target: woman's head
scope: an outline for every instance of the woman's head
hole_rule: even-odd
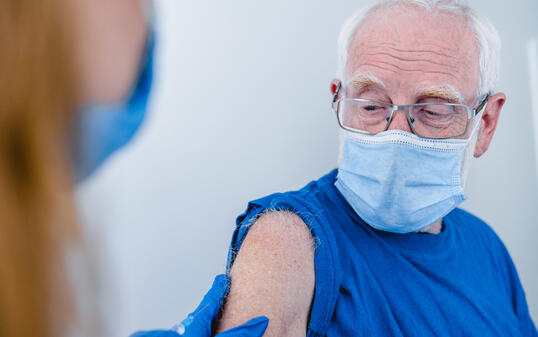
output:
[[[43,336],[61,335],[74,318],[72,300],[64,267],[65,249],[77,242],[77,230],[72,204],[72,151],[77,135],[72,127],[81,107],[91,102],[116,101],[127,95],[138,73],[146,38],[147,25],[139,2],[130,0],[2,0],[0,4],[0,106],[0,337],[27,336],[37,333]]]

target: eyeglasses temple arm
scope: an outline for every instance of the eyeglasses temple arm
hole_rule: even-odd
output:
[[[474,109],[474,114],[475,116],[480,112],[487,102],[490,96],[490,94],[488,93],[478,106]]]
[[[336,103],[338,99],[338,95],[340,94],[340,91],[342,87],[342,85],[340,81],[339,80],[337,86],[333,95],[333,99],[332,100],[331,105],[334,110],[335,106],[335,102]]]

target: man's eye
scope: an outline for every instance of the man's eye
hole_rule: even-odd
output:
[[[426,106],[421,109],[422,113],[428,116],[433,117],[444,117],[453,113],[454,112],[452,108],[445,106],[436,106],[438,107],[432,106]]]
[[[439,116],[441,113],[434,111],[428,110],[424,110],[424,114],[425,113],[431,116]]]
[[[368,111],[373,111],[378,110],[382,108],[381,106],[370,105],[368,106],[363,107],[363,109],[367,110]]]
[[[360,107],[362,112],[382,112],[386,110],[387,109],[385,106],[377,104],[368,104],[370,105],[365,105]]]

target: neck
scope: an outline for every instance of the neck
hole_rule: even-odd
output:
[[[442,219],[440,219],[434,223],[419,230],[417,231],[420,233],[437,234],[441,233],[441,232],[443,228],[442,223]]]

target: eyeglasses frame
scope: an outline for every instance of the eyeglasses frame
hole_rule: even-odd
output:
[[[363,134],[375,135],[376,134],[347,127],[343,125],[340,119],[338,105],[342,100],[365,102],[373,102],[386,105],[391,107],[391,113],[384,130],[379,132],[387,131],[392,121],[395,111],[400,110],[405,112],[407,120],[413,133],[420,138],[431,139],[451,139],[460,138],[467,133],[469,126],[469,122],[473,117],[477,116],[487,103],[491,93],[486,94],[483,100],[473,109],[464,104],[446,103],[434,103],[439,105],[454,106],[461,106],[466,108],[468,112],[468,116],[465,129],[460,135],[449,137],[440,138],[426,137],[419,135],[414,128],[414,123],[409,113],[409,108],[413,107],[430,105],[433,103],[418,103],[406,105],[397,105],[385,102],[370,99],[350,98],[345,98],[337,99],[343,86],[339,81],[335,90],[331,104],[332,108],[335,112],[339,126],[343,129],[352,132]]]

